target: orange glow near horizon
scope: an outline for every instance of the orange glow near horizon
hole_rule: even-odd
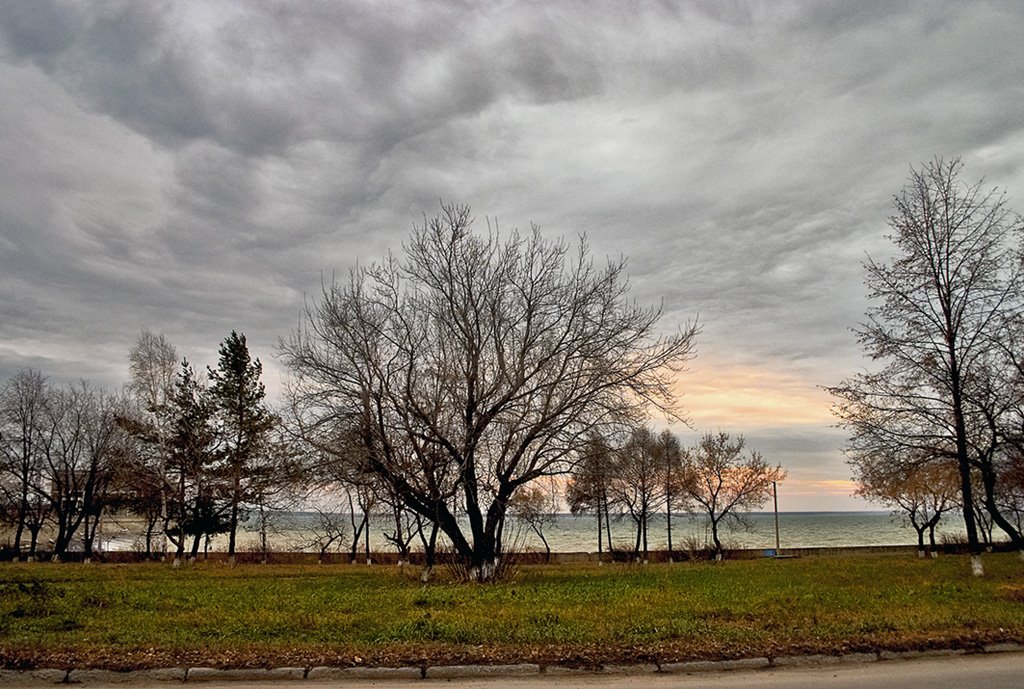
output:
[[[697,429],[716,428],[735,429],[805,425],[832,425],[836,419],[830,414],[828,394],[814,385],[789,374],[732,364],[718,365],[706,359],[694,363],[689,371],[680,376],[677,385],[683,410]]]
[[[786,495],[792,497],[814,496],[819,497],[833,496],[838,497],[851,497],[857,488],[853,480],[835,479],[822,480],[810,479],[787,479],[783,483]]]

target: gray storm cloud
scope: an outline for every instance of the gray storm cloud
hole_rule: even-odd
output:
[[[716,366],[757,369],[813,391],[862,365],[849,329],[865,310],[860,264],[866,252],[883,257],[889,200],[904,182],[909,166],[938,156],[963,156],[969,176],[1008,188],[1013,207],[1024,193],[1023,7],[1012,2],[859,2],[523,3],[57,2],[0,2],[0,302],[0,379],[30,365],[59,380],[85,377],[110,386],[126,381],[127,351],[142,327],[160,331],[199,364],[212,363],[219,342],[232,328],[246,333],[276,390],[282,374],[273,357],[275,343],[298,325],[304,298],[317,295],[322,281],[399,247],[410,226],[444,199],[473,204],[481,230],[487,217],[503,228],[538,222],[546,233],[571,237],[585,231],[597,256],[627,254],[636,299],[665,305],[666,328],[699,314],[705,327],[693,373],[714,379]],[[765,444],[814,473],[846,477],[835,431],[822,423],[793,422],[781,412],[776,424],[758,421]],[[707,416],[710,422],[742,432],[749,419]]]

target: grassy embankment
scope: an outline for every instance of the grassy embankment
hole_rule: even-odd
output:
[[[890,555],[625,566],[566,565],[521,567],[512,582],[482,586],[440,582],[422,586],[413,574],[390,567],[341,566],[203,565],[173,571],[167,564],[102,565],[0,564],[0,661],[6,667],[61,666],[122,668],[206,664],[229,666],[438,664],[444,662],[534,662],[579,664],[872,650],[964,646],[994,641],[1024,641],[1024,567],[1013,553],[986,556],[986,577],[971,578],[965,558],[950,555],[933,561]]]

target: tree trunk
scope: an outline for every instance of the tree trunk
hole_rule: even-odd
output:
[[[239,510],[236,496],[232,496],[232,501],[230,517],[229,530],[228,561],[230,566],[234,566],[235,562],[236,537],[237,531]],[[237,478],[236,480],[236,491],[237,489]]]
[[[366,563],[368,566],[372,565],[370,539],[370,516],[368,511],[364,513],[364,522],[365,526],[364,537],[365,551]]]
[[[645,565],[648,561],[649,550],[648,547],[648,514],[645,507],[645,510],[642,516],[642,561]]]
[[[17,518],[17,523],[13,545],[14,558],[16,562],[21,559],[21,549],[22,537],[28,512],[28,500],[27,491],[23,489],[19,506],[19,512]]]
[[[427,583],[430,579],[432,575],[435,563],[436,545],[437,534],[439,529],[436,520],[431,523],[431,530],[429,538],[424,543],[424,555],[425,559],[423,572],[421,574],[420,578],[423,583]],[[422,525],[420,529],[421,538],[422,540]]]
[[[365,526],[365,514],[357,525],[354,510],[350,514],[350,519],[353,529],[353,537],[350,549],[350,564],[357,564],[358,549],[363,529]],[[350,500],[350,509],[355,509]]]
[[[670,563],[674,562],[674,558],[672,536],[672,520],[671,497],[668,498],[669,505],[666,509],[667,533],[668,560]]]
[[[718,533],[718,521],[713,519],[711,520],[712,536],[714,546],[715,560],[720,562],[723,558],[723,550]]]
[[[984,503],[986,509],[994,522],[1010,537],[1013,547],[1018,550],[1024,550],[1024,536],[1002,515],[995,497],[995,489],[997,478],[995,471],[989,462],[985,462],[981,468],[982,482],[985,490]]]
[[[201,542],[202,536],[202,532],[197,532],[194,537],[189,559],[194,564],[197,560]]]
[[[608,503],[607,496],[604,496],[605,531],[607,540],[607,550],[610,559],[614,559],[614,552],[612,540],[612,533],[610,525],[610,507]]]
[[[961,484],[962,504],[966,506],[974,505],[973,489],[968,451],[966,425],[964,417],[959,365],[954,340],[948,340],[948,346],[950,357],[950,377],[954,419],[955,440],[958,466]],[[963,512],[970,553],[972,557],[972,574],[979,577],[984,573],[980,555],[981,551],[976,524],[973,511],[966,507]],[[954,332],[947,312],[947,332]]]
[[[549,564],[551,559],[551,549],[541,529],[534,528],[534,530],[542,541],[544,545],[545,549],[545,564]]]
[[[29,527],[30,537],[30,546],[27,561],[32,562],[35,560],[37,552],[38,542],[38,536],[41,529],[41,524],[36,528]]]
[[[97,528],[96,520],[92,520],[87,514],[83,522],[83,558],[86,563],[91,562],[93,551],[93,542],[96,528]]]

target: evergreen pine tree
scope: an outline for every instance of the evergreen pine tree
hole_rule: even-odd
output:
[[[265,389],[261,381],[262,367],[260,360],[251,358],[244,335],[233,330],[219,348],[219,361],[216,369],[208,369],[211,384],[210,391],[217,408],[217,413],[221,429],[224,455],[224,473],[226,493],[230,504],[228,557],[233,564],[235,556],[237,530],[241,509],[245,502],[252,499],[253,489],[249,470],[265,448],[268,433],[273,425],[273,417],[265,405]]]

